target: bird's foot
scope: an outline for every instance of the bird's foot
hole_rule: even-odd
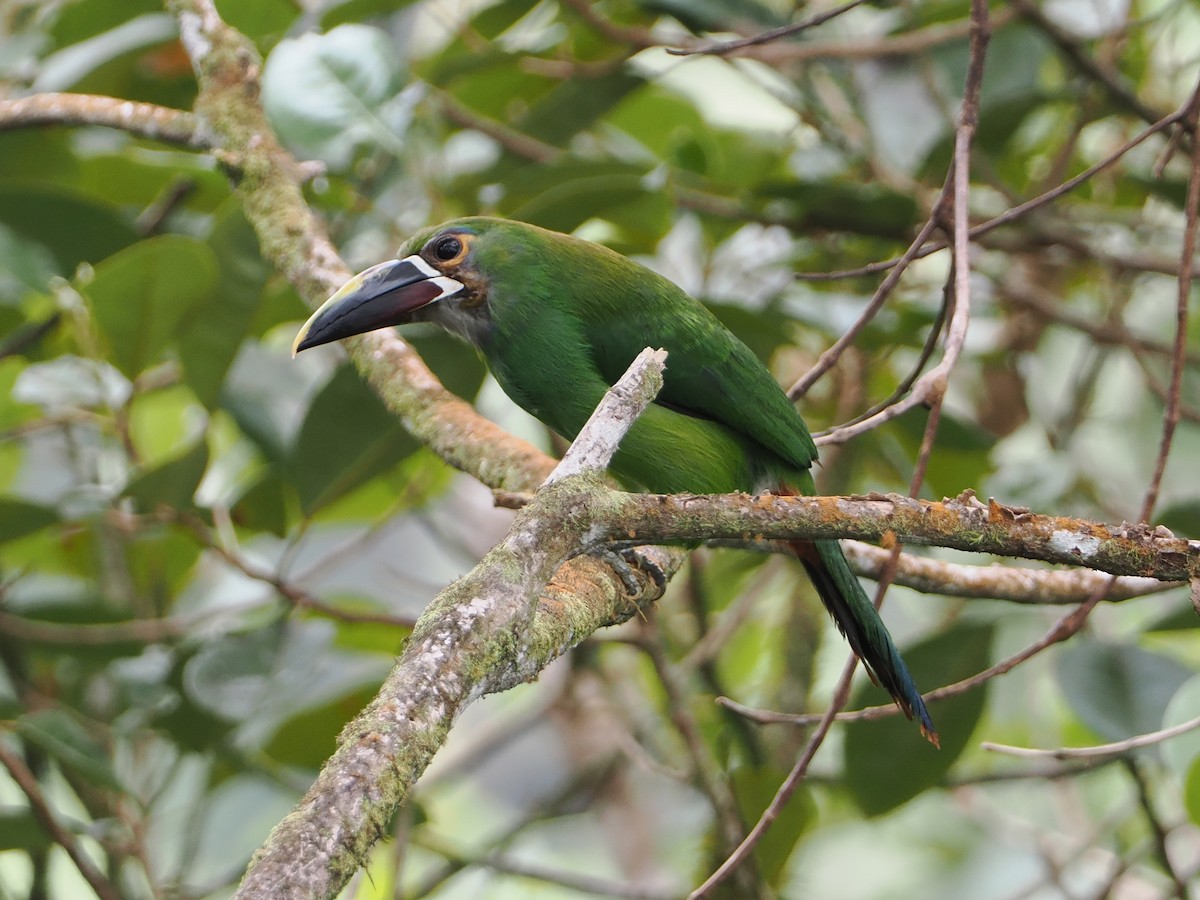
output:
[[[617,551],[605,548],[598,554],[614,569],[621,581],[628,596],[632,598],[637,598],[643,595],[642,585],[634,569],[643,571],[653,581],[660,595],[665,591],[667,583],[665,574],[660,567],[647,557],[638,553],[636,548],[627,548]]]

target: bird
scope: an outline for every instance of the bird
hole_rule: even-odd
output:
[[[456,219],[418,232],[391,258],[354,276],[314,312],[295,337],[292,356],[306,349],[379,328],[422,322],[435,323],[475,347],[504,391],[515,403],[564,438],[573,440],[602,398],[646,346],[666,349],[667,365],[660,394],[627,431],[609,467],[620,478],[655,493],[773,493],[784,495],[816,495],[812,470],[819,453],[802,416],[762,362],[702,304],[665,277],[601,244],[513,220],[479,216]],[[786,541],[803,566],[830,615],[871,677],[936,747],[939,739],[926,705],[890,635],[835,540]]]

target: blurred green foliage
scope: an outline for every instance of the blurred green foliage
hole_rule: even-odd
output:
[[[210,157],[93,126],[0,130],[0,536],[0,740],[17,750],[126,896],[224,896],[272,822],[302,793],[345,722],[368,700],[425,601],[486,551],[508,522],[481,489],[420,448],[332,348],[291,361],[287,348],[307,310],[262,257],[227,178]],[[666,273],[703,300],[790,384],[852,323],[882,276],[799,282],[792,273],[851,269],[899,254],[921,225],[945,178],[966,61],[966,3],[875,4],[732,60],[669,56],[661,47],[755,32],[810,12],[767,0],[540,2],[217,2],[263,54],[262,100],[283,142],[326,168],[305,190],[353,266],[384,259],[416,228],[462,213],[506,215],[601,241]],[[805,737],[798,729],[732,726],[712,697],[798,712],[823,709],[845,653],[794,567],[745,552],[705,551],[635,640],[588,643],[540,682],[473,708],[420,789],[398,852],[382,848],[346,896],[530,896],[577,896],[573,888],[503,870],[503,857],[677,896],[722,857],[710,797],[696,785],[697,752],[713,756],[748,822],[764,810]],[[782,896],[1013,897],[1032,883],[1058,897],[1038,847],[1052,837],[1123,863],[1122,896],[1169,884],[1155,835],[1200,827],[1200,746],[1194,738],[1137,756],[1148,802],[1118,765],[1079,776],[985,754],[979,740],[1047,746],[1118,739],[1200,715],[1200,642],[1179,592],[1097,609],[1091,632],[931,710],[943,733],[940,754],[898,717],[840,727],[757,854],[758,873]],[[1179,158],[1154,171],[1165,141],[1156,137],[1055,202],[976,244],[971,338],[955,372],[924,487],[930,497],[972,489],[1040,512],[1134,520],[1158,449],[1168,368],[1187,167]],[[1190,4],[1133,5],[1127,12],[1062,4],[1046,8],[1053,28],[997,6],[974,157],[972,217],[980,222],[1085,170],[1146,127],[1127,95],[1168,112],[1193,90],[1200,16]],[[0,8],[0,81],[4,95],[73,90],[189,108],[197,87],[171,17],[150,0],[19,1]],[[997,602],[941,599],[895,587],[886,612],[926,690],[971,676],[1039,639],[1059,613]],[[835,425],[889,395],[914,366],[941,304],[947,261],[938,254],[915,265],[842,362],[803,399],[813,429]],[[826,453],[820,476],[829,491],[906,491],[927,421],[921,409]],[[85,896],[71,872],[47,867],[49,841],[13,785],[0,777],[0,881],[11,896]],[[410,337],[446,385],[510,428],[551,448],[550,436],[505,401],[469,349],[418,328]],[[1195,403],[1178,431],[1155,520],[1200,537]],[[1104,861],[1081,854],[1062,863],[1075,886],[1105,885]],[[659,642],[687,696],[671,696],[643,641]],[[1104,76],[1081,69],[1061,50],[1063,34]],[[1200,396],[1193,350],[1183,397]],[[883,702],[860,684],[853,706]]]

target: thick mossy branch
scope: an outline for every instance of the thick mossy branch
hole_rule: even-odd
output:
[[[741,494],[703,496],[622,494],[609,499],[608,529],[595,528],[596,540],[648,543],[727,538],[740,540],[850,538],[877,542],[936,545],[955,549],[1084,567],[1114,575],[1141,576],[1172,582],[1185,582],[1200,573],[1200,542],[1175,537],[1168,530],[1145,525],[1109,525],[1070,518],[1042,515],[1003,506],[993,501],[983,505],[971,494],[934,503],[893,494],[864,497],[789,497],[767,494],[751,497]]]
[[[551,661],[598,628],[626,619],[637,609],[609,568],[581,561],[567,568],[557,586],[550,583],[561,565],[590,542],[597,506],[616,494],[603,488],[601,477],[624,433],[661,388],[665,352],[646,350],[606,396],[555,473],[516,518],[506,537],[470,572],[440,593],[421,616],[405,649],[372,703],[343,730],[337,749],[301,802],[274,830],[253,861],[237,893],[238,898],[333,897],[358,866],[445,739],[455,719],[473,699],[535,678]],[[663,555],[656,561],[669,576],[679,555]],[[639,599],[652,603],[662,591],[648,586]]]

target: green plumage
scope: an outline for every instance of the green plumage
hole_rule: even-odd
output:
[[[818,452],[800,415],[759,359],[703,306],[665,278],[599,245],[520,223],[488,218],[469,218],[449,222],[414,236],[397,256],[442,275],[462,290],[423,305],[395,300],[407,289],[374,289],[401,309],[386,322],[434,321],[477,345],[501,386],[515,402],[561,435],[573,439],[609,388],[645,346],[666,348],[668,355],[663,390],[622,441],[611,468],[621,476],[657,493],[751,491],[814,494],[810,468]],[[832,616],[870,672],[910,717],[916,716],[927,734],[935,739],[929,715],[896,648],[835,541],[792,542]],[[346,324],[346,308],[359,315],[370,291],[355,280],[317,312],[296,340],[299,349],[379,325],[378,315],[365,325]]]

